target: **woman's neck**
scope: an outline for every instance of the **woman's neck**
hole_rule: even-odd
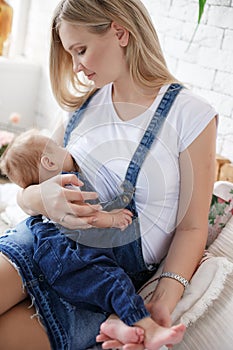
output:
[[[143,113],[151,106],[159,92],[159,89],[144,88],[137,86],[132,82],[129,82],[129,79],[123,81],[123,79],[117,83],[113,83],[112,88],[112,99],[114,107],[120,119],[124,120],[124,121],[132,119]]]

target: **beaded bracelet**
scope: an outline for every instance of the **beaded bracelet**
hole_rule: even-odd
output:
[[[174,279],[181,283],[185,289],[189,284],[188,280],[181,276],[175,273],[169,272],[164,272],[160,275],[159,280],[163,278],[169,278]]]

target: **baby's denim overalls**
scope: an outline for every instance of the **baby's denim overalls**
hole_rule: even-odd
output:
[[[149,149],[162,123],[165,119],[175,98],[182,87],[177,84],[172,84],[160,103],[130,163],[122,186],[123,192],[111,202],[104,205],[104,210],[126,207],[134,213],[133,223],[123,232],[118,229],[110,229],[107,234],[106,229],[92,229],[75,232],[78,243],[74,240],[67,239],[52,222],[43,223],[40,216],[27,219],[27,225],[33,232],[34,240],[24,222],[18,225],[5,236],[0,239],[0,251],[4,252],[18,266],[26,286],[33,299],[49,335],[52,348],[58,350],[62,349],[81,350],[95,344],[94,340],[100,325],[109,313],[116,311],[123,321],[130,325],[148,315],[142,300],[135,292],[134,286],[137,290],[155,271],[156,265],[147,266],[143,260],[139,225],[137,212],[134,199],[134,194],[138,173]],[[65,133],[65,145],[67,143],[71,132],[77,125],[89,103],[89,99],[72,117]],[[82,237],[89,233],[96,237],[97,248],[94,243],[90,248],[82,243]],[[91,186],[85,181],[85,190],[93,190]]]

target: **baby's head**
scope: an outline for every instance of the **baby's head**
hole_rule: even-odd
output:
[[[0,168],[3,174],[4,174],[13,182],[24,188],[33,184],[38,184],[61,172],[68,153],[65,149],[58,146],[53,140],[48,137],[43,135],[37,130],[33,129],[25,132],[15,137],[13,141],[9,145],[1,157]]]

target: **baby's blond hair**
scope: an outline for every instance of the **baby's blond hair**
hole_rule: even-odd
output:
[[[0,166],[1,172],[9,178],[13,182],[17,184],[21,187],[25,188],[30,185],[39,183],[39,168],[42,156],[45,151],[49,146],[49,138],[40,134],[39,130],[33,129],[25,132],[14,138],[5,151],[2,156],[0,162]]]

